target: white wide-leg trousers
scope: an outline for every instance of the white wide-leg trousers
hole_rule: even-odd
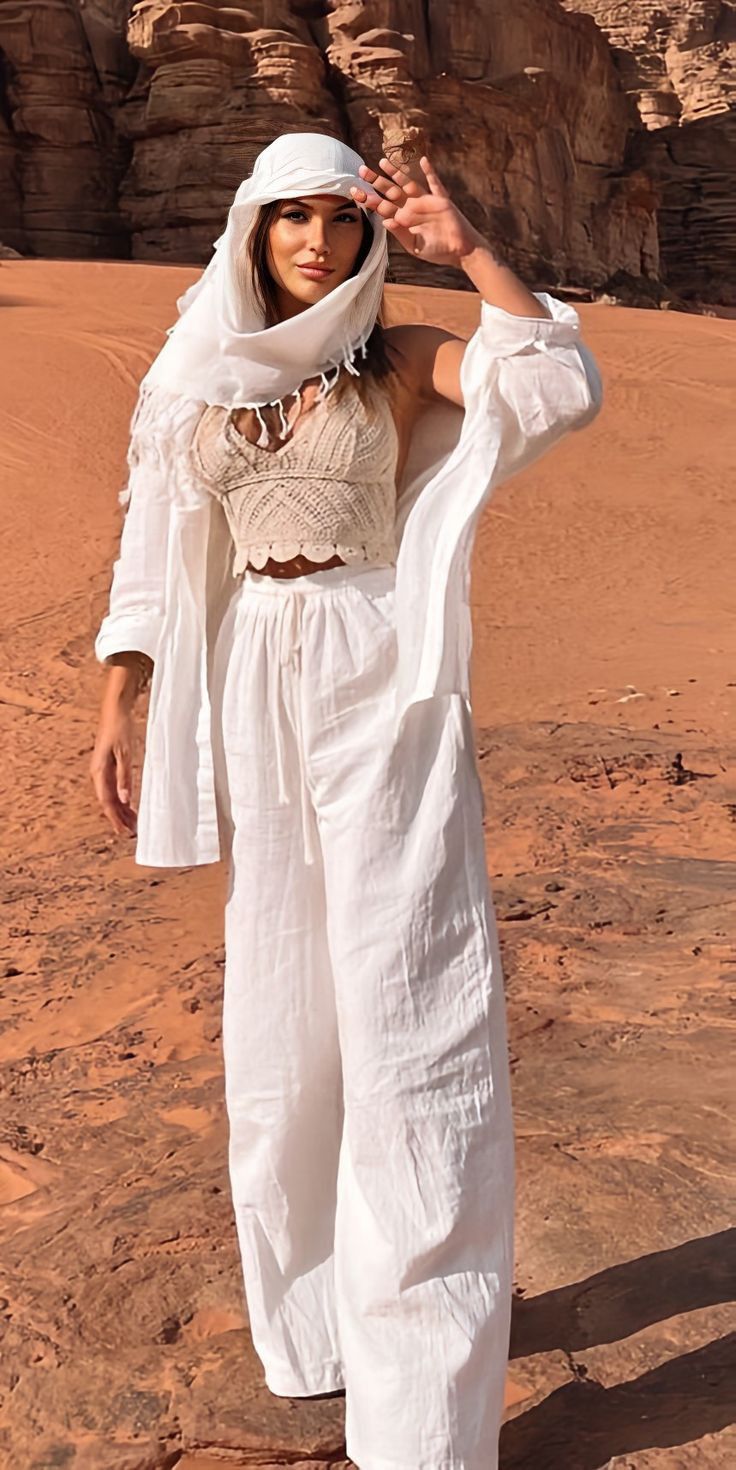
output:
[[[213,682],[221,724],[220,778],[233,829],[226,914],[223,1036],[231,1184],[253,1344],[275,1395],[304,1396],[346,1387],[346,1450],[360,1470],[494,1470],[496,1466],[509,1338],[512,1278],[514,1165],[504,991],[495,920],[485,867],[481,795],[469,709],[462,695],[442,696],[411,707],[399,743],[391,737],[396,652],[393,569],[337,567],[287,581],[247,572],[217,636]]]

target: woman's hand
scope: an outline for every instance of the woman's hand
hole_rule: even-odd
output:
[[[550,316],[547,306],[529,289],[503,260],[500,254],[471,224],[453,203],[428,158],[424,155],[419,161],[429,187],[425,190],[383,156],[380,160],[381,174],[362,164],[358,171],[372,186],[373,193],[353,186],[350,191],[356,202],[380,215],[387,230],[415,257],[434,264],[461,268],[486,302],[513,315],[544,319]],[[460,392],[458,365],[454,348],[448,379],[441,384],[433,368],[434,391],[456,403]],[[427,340],[420,351],[427,352]]]
[[[133,754],[135,743],[135,725],[133,706],[137,684],[120,680],[118,668],[111,672],[102,706],[97,734],[89,769],[95,793],[103,813],[117,834],[135,836],[137,829],[137,815],[131,804]]]
[[[427,181],[425,189],[383,156],[379,161],[380,173],[363,164],[358,172],[372,187],[372,191],[351,187],[351,193],[356,202],[380,215],[386,228],[408,252],[422,260],[439,265],[461,266],[463,259],[479,248],[489,249],[488,243],[453,203],[428,158],[422,155],[420,165]]]

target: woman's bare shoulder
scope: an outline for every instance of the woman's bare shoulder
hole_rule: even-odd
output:
[[[462,340],[455,334],[437,325],[421,323],[404,323],[385,328],[385,336],[388,344],[396,350],[410,362],[414,362],[432,357],[436,351],[438,346],[447,341]]]
[[[394,354],[398,372],[405,386],[411,391],[427,397],[436,397],[435,379],[438,359],[446,354],[440,351],[449,343],[458,345],[458,353],[464,351],[466,341],[446,329],[431,324],[407,323],[385,329],[387,344]]]

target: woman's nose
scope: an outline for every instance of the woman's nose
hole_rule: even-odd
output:
[[[319,256],[327,254],[331,249],[323,226],[321,222],[317,225],[313,225],[310,241],[310,248]]]

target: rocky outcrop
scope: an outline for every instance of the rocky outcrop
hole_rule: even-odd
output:
[[[638,138],[633,157],[657,184],[660,201],[658,214],[663,274],[670,285],[684,294],[736,303],[736,4],[720,0],[670,0],[667,6],[648,0],[562,0],[568,10],[588,12],[608,36],[622,82],[636,104],[646,132]]]
[[[328,17],[328,59],[338,77],[350,130],[365,154],[376,156],[382,134],[388,143],[407,137],[429,150],[468,214],[492,238],[500,239],[519,268],[535,281],[601,284],[616,269],[656,275],[657,250],[653,192],[644,177],[623,174],[630,114],[600,31],[581,17],[566,16],[555,0],[471,0],[460,7],[441,0],[415,1],[412,13],[390,0],[373,0],[368,6],[337,0]],[[402,253],[395,258],[398,279],[411,265]]]
[[[565,15],[555,0],[526,0],[512,8],[506,0],[476,0],[460,9],[439,0],[338,0],[328,5],[268,0],[225,8],[198,0],[173,6],[166,0],[143,0],[134,7],[128,30],[129,46],[142,65],[139,81],[119,111],[119,124],[133,143],[133,161],[121,194],[136,257],[201,260],[219,230],[234,187],[258,151],[277,131],[291,128],[336,129],[370,159],[395,142],[429,149],[463,205],[481,227],[508,248],[516,264],[535,280],[600,284],[615,270],[656,274],[657,250],[653,192],[644,176],[625,172],[624,162],[631,117],[606,44],[598,29],[585,17]],[[420,279],[424,271],[397,249],[392,256],[395,278]]]
[[[661,200],[658,213],[663,272],[668,283],[684,296],[734,306],[736,302],[736,110],[683,125],[664,128],[650,135],[640,150],[641,162],[658,185]]]
[[[674,0],[665,10],[646,0],[436,0],[214,0],[30,0],[0,1],[0,237],[24,253],[73,256],[118,255],[165,261],[205,262],[234,192],[261,147],[281,130],[336,131],[371,159],[393,143],[429,150],[473,221],[504,246],[515,266],[537,284],[602,289],[613,280],[659,281],[661,236],[665,279],[679,291],[725,290],[734,246],[730,60],[736,34],[736,7],[721,0]],[[392,250],[394,278],[442,282],[442,276]]]
[[[13,133],[4,116],[0,112],[0,196],[2,216],[1,226],[5,239],[18,248],[25,248],[27,244],[23,219],[23,209],[20,183],[19,154]],[[0,67],[3,60],[0,54]]]
[[[666,7],[657,0],[561,0],[568,11],[589,13],[609,38],[621,77],[628,92],[634,97],[646,128],[655,129],[677,122],[686,123],[728,111],[736,99],[736,77],[733,66],[736,43],[736,6],[726,0],[668,0]]]
[[[223,6],[213,0],[138,0],[127,21],[125,0],[23,0],[0,10],[0,46],[5,59],[5,133],[0,140],[0,175],[8,181],[0,230],[12,246],[40,254],[132,254],[135,258],[205,261],[233,193],[260,148],[280,130],[336,130],[371,158],[397,140],[430,149],[469,214],[508,249],[517,265],[541,283],[600,285],[615,271],[657,276],[655,197],[645,177],[625,164],[631,116],[605,41],[589,17],[566,15],[555,0],[472,0],[462,7],[434,0],[257,0]],[[396,251],[393,273],[417,279],[423,271]]]
[[[249,170],[256,153],[278,132],[290,130],[343,131],[338,105],[326,82],[326,62],[306,23],[285,0],[249,0],[248,9],[237,3],[223,8],[214,0],[198,0],[172,5],[163,0],[142,0],[133,10],[127,33],[131,54],[141,63],[138,79],[118,113],[118,126],[133,145],[132,163],[123,185],[120,204],[131,231],[134,258],[206,261],[238,182]]]
[[[85,257],[128,253],[128,231],[120,216],[117,197],[120,178],[127,165],[129,152],[116,129],[113,110],[131,82],[131,63],[124,37],[128,0],[24,0],[0,6],[0,232],[8,244],[44,256]]]

